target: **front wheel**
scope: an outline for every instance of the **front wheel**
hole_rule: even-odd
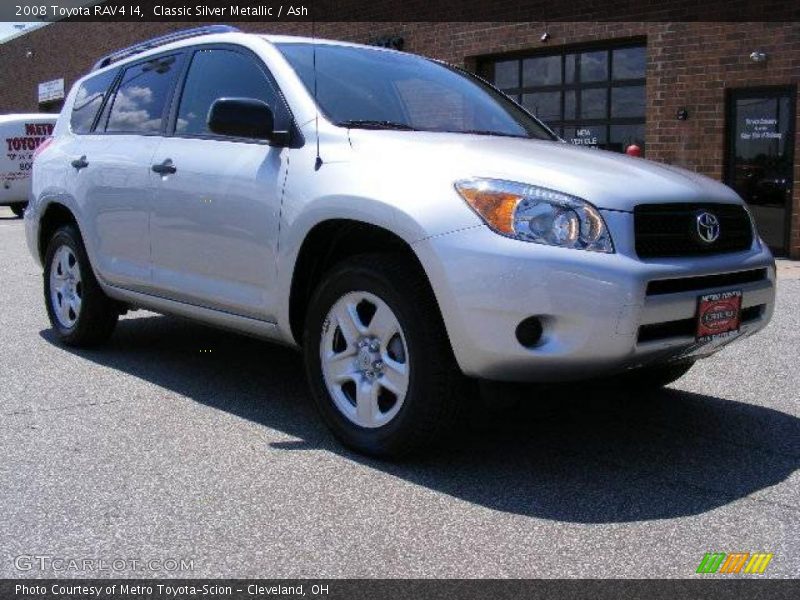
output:
[[[424,276],[401,256],[364,255],[345,261],[329,272],[313,296],[306,321],[304,344],[306,370],[315,402],[325,422],[343,444],[367,454],[383,457],[400,457],[420,450],[439,440],[453,424],[465,390],[465,381],[455,362],[436,302]]]
[[[25,203],[15,203],[10,205],[11,210],[16,217],[21,218],[24,216],[26,205]]]
[[[58,229],[50,240],[44,259],[44,297],[49,318],[60,341],[71,346],[89,346],[104,342],[111,334],[120,315],[116,303],[104,294],[94,275],[79,232],[74,225],[67,225]]]

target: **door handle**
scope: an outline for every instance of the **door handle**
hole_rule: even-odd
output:
[[[161,163],[151,165],[152,171],[161,175],[174,174],[177,170],[171,159],[167,158]]]
[[[71,161],[71,166],[78,170],[88,167],[89,164],[87,160],[85,154],[79,158]]]

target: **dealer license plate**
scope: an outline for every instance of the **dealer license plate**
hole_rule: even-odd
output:
[[[735,336],[739,333],[741,314],[742,292],[738,290],[701,295],[698,300],[696,341],[702,343],[710,342]]]

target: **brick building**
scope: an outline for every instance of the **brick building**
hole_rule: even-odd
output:
[[[763,237],[777,254],[800,258],[800,184],[800,163],[797,158],[800,113],[797,109],[797,84],[800,77],[800,23],[578,22],[526,23],[316,23],[318,37],[370,43],[401,43],[404,50],[443,59],[478,72],[540,116],[570,142],[623,151],[631,145],[639,146],[646,158],[686,167],[733,185],[749,203]],[[66,89],[105,52],[190,25],[180,23],[61,23],[50,25],[0,45],[0,113],[59,109],[59,84],[39,88],[39,84],[64,79]],[[241,23],[242,30],[310,35],[311,23]]]

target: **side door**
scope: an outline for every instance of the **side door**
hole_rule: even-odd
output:
[[[264,140],[228,138],[214,134],[209,130],[207,119],[212,105],[219,98],[253,98],[267,103],[274,113],[276,129],[290,128],[291,116],[268,70],[261,60],[245,48],[226,45],[201,47],[194,50],[181,91],[176,98],[171,127],[172,133],[159,147],[153,166],[169,165],[169,171],[160,176],[151,215],[151,256],[154,282],[159,294],[172,299],[267,321],[274,321],[275,258],[281,197],[288,166],[289,149],[270,145]]]
[[[73,167],[80,171],[78,195],[82,204],[83,221],[95,249],[95,267],[106,282],[129,289],[146,292],[151,290],[150,245],[150,214],[157,177],[151,170],[152,160],[166,128],[168,108],[182,63],[183,55],[179,52],[148,59],[122,67],[118,76],[115,91],[108,99],[92,132],[82,138],[81,155]]]
[[[57,151],[48,153],[46,166],[42,159],[37,160],[40,184],[45,178],[47,182],[39,189],[62,189],[64,193],[75,201],[79,212],[78,216],[84,240],[96,270],[101,270],[98,261],[98,238],[94,211],[86,200],[86,194],[89,189],[93,173],[86,158],[87,154],[94,156],[97,139],[95,128],[101,111],[111,96],[120,72],[119,68],[106,70],[89,76],[82,81],[75,93],[74,99],[68,100],[69,112],[69,134],[54,136],[53,146]],[[58,178],[64,182],[59,185]]]

